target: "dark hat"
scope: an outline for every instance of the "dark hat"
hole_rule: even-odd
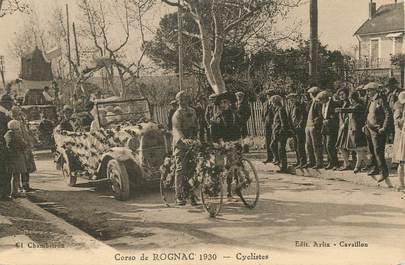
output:
[[[13,103],[13,97],[12,99],[11,95],[7,94],[3,94],[0,99],[0,102],[3,103]]]
[[[228,100],[232,102],[236,102],[235,95],[227,91],[217,94],[215,94],[214,103],[217,105],[219,105],[220,101],[223,100]]]

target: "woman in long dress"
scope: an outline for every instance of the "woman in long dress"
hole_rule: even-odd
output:
[[[348,114],[348,134],[346,146],[348,150],[356,152],[356,163],[354,173],[358,173],[362,169],[363,163],[365,167],[367,156],[367,144],[366,137],[362,130],[365,120],[365,116],[364,118],[366,108],[364,103],[362,101],[358,92],[353,92],[350,96],[350,104],[351,104],[349,108],[343,108],[337,111],[339,112]]]
[[[395,134],[394,138],[393,147],[398,147],[400,144],[401,139],[402,135],[403,119],[403,113],[404,105],[400,103],[399,99],[394,105],[393,111],[395,130]],[[400,148],[394,148],[393,151],[392,158],[392,162],[398,165],[401,159]]]
[[[343,159],[343,167],[338,170],[342,170],[341,171],[350,169],[349,154],[349,150],[347,145],[348,141],[347,142],[349,130],[349,114],[345,112],[341,112],[340,114],[339,112],[339,129],[337,141],[336,145],[337,149],[341,152]],[[342,109],[346,109],[350,107],[349,95],[349,91],[345,89],[340,89],[338,92],[338,98],[341,100],[342,104]]]
[[[399,148],[397,148],[398,152],[395,152],[394,156],[398,156],[396,157],[399,161],[398,172],[400,183],[399,191],[400,190],[405,191],[404,177],[405,175],[404,169],[405,165],[405,126],[402,126],[401,136],[399,142]],[[398,98],[398,102],[402,105],[402,109],[403,113],[402,114],[401,124],[403,125],[405,120],[405,107],[404,109],[405,103],[405,91],[404,91],[399,94]]]

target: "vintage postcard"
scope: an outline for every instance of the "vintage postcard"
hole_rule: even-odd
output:
[[[153,265],[187,264],[334,265],[405,265],[405,3],[399,0],[51,0],[0,0],[0,265],[118,265],[122,264]]]

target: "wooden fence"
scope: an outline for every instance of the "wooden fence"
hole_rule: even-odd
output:
[[[262,115],[262,104],[260,101],[258,101],[250,103],[251,115],[250,119],[248,121],[248,130],[249,136],[264,136],[264,124],[261,119]],[[162,106],[154,105],[156,106],[152,106],[152,109],[154,120],[159,123],[165,125],[163,126],[167,126],[168,122],[168,114],[170,107],[171,106]]]

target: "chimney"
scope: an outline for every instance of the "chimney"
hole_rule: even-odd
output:
[[[369,19],[371,19],[375,16],[376,12],[376,4],[377,3],[373,2],[373,0],[370,0],[369,7]]]

